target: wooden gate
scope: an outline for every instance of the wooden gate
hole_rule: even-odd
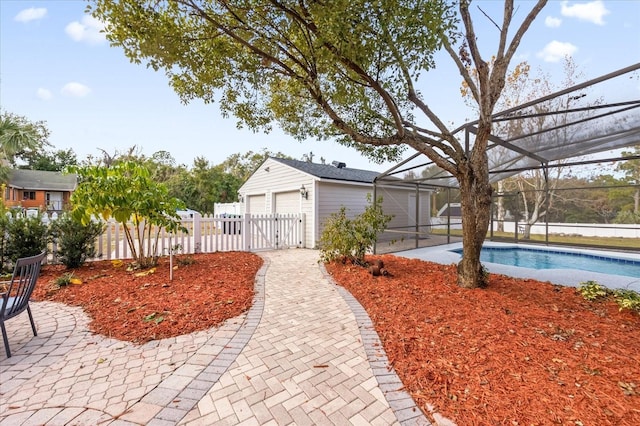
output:
[[[267,215],[252,215],[245,219],[249,231],[246,237],[246,251],[252,251],[304,247],[304,225],[303,214],[271,214]]]

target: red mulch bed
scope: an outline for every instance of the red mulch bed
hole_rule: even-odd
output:
[[[592,426],[609,425],[640,426],[640,314],[620,310],[613,301],[587,302],[573,289],[535,281],[492,275],[487,289],[468,290],[457,287],[455,267],[385,255],[367,258],[383,260],[389,276],[372,276],[366,268],[338,263],[327,264],[327,269],[338,283],[348,289],[366,309],[373,321],[389,358],[408,391],[423,409],[428,403],[459,425],[551,425]],[[263,260],[252,253],[233,252],[193,255],[194,265],[179,264],[170,282],[168,260],[164,257],[153,274],[138,276],[106,261],[87,264],[73,273],[85,283],[50,291],[51,284],[66,271],[61,267],[45,266],[34,297],[80,306],[93,318],[90,327],[94,332],[137,343],[184,334],[212,327],[247,310],[252,300],[255,275]]]
[[[326,265],[329,273],[358,299],[370,315],[390,360],[407,389],[422,408],[429,404],[459,425],[617,425],[640,426],[640,316],[637,312],[620,311],[614,301],[587,302],[573,288],[491,274],[488,288],[469,290],[456,286],[456,267],[386,255],[368,258],[382,260],[391,276],[372,276],[366,268],[338,263]]]
[[[258,255],[244,252],[212,253],[174,257],[173,281],[170,281],[170,265],[168,256],[161,258],[153,273],[144,274],[144,270],[127,271],[127,263],[116,267],[109,261],[89,262],[77,269],[68,272],[62,265],[45,265],[33,295],[33,300],[48,300],[82,307],[92,320],[89,326],[93,332],[117,339],[138,343],[186,334],[213,327],[248,310],[253,300],[255,275],[264,262]],[[82,281],[81,285],[71,284],[54,291],[56,278],[70,272]]]

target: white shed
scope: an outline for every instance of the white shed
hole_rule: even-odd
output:
[[[322,164],[271,157],[266,160],[238,190],[243,213],[249,213],[253,215],[270,214],[305,213],[305,244],[307,248],[317,247],[324,223],[329,216],[345,206],[349,214],[354,215],[362,213],[368,204],[368,193],[373,197],[374,189],[373,183],[379,172],[349,168],[343,163]],[[430,202],[429,191],[413,189],[386,184],[376,189],[376,195],[383,197],[383,211],[394,216],[388,227],[400,230],[411,230],[415,228],[416,218],[420,224],[428,224],[430,216]],[[420,198],[419,208],[416,208],[416,195]],[[386,238],[400,238],[395,236]]]

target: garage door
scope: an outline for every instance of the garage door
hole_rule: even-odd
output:
[[[300,206],[301,200],[299,191],[291,191],[289,192],[275,193],[275,201],[274,212],[280,214],[295,214],[300,213]]]
[[[246,208],[246,212],[256,214],[262,214],[266,213],[265,208],[265,194],[261,195],[252,195],[247,197]]]

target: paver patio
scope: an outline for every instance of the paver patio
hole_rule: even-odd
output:
[[[366,313],[350,294],[334,284],[318,263],[318,251],[297,249],[264,252],[265,264],[258,275],[254,304],[246,314],[228,321],[219,328],[152,342],[139,346],[92,334],[88,330],[88,319],[81,309],[48,302],[32,303],[39,336],[32,337],[26,314],[7,323],[13,358],[0,358],[0,425],[61,424],[157,425],[264,424],[380,424],[430,424],[405,391],[388,362]]]

